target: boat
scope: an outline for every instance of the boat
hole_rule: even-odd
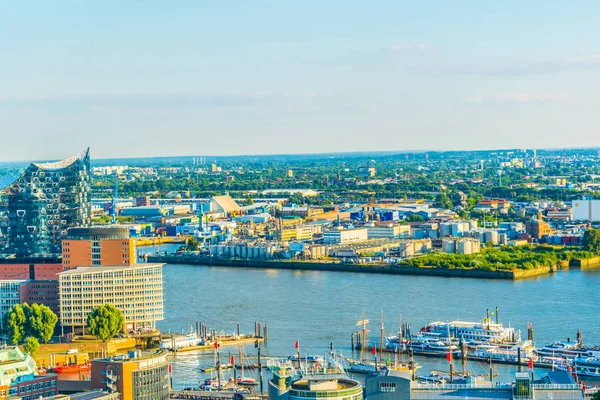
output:
[[[55,373],[62,374],[74,373],[78,373],[82,371],[89,371],[90,369],[90,365],[91,364],[88,363],[84,364],[67,364],[59,365],[53,368],[53,372]]]
[[[450,339],[466,341],[468,343],[474,342],[481,343],[517,343],[521,342],[521,332],[511,327],[505,327],[500,323],[494,323],[489,318],[485,318],[479,322],[462,321],[458,320],[449,322],[432,322],[422,328],[420,332],[424,334],[433,334],[438,335],[441,340],[446,340]]]
[[[417,334],[412,336],[409,346],[415,354],[434,355],[444,355],[448,353],[455,355],[459,354],[460,351],[457,345],[451,342],[450,343],[434,338],[429,338],[423,335]]]
[[[205,340],[194,332],[191,332],[187,334],[183,334],[173,335],[170,337],[162,339],[160,343],[160,348],[163,349],[174,351],[185,348],[200,346],[205,345]]]
[[[520,360],[530,360],[537,361],[538,358],[534,350],[533,343],[530,341],[525,341],[518,344],[496,344],[492,343],[482,344],[474,343],[468,344],[469,356],[482,359],[491,359],[494,361],[501,362],[514,363],[519,361],[519,352],[520,354]]]
[[[421,367],[416,363],[410,362],[406,363],[402,362],[386,362],[378,363],[377,367],[376,369],[375,362],[364,361],[360,361],[345,357],[342,357],[344,361],[345,365],[345,370],[352,373],[367,374],[372,373],[378,370],[388,370],[411,371],[413,370],[413,364],[415,370]]]
[[[594,357],[578,357],[573,359],[567,369],[577,376],[600,378],[600,358]],[[558,369],[565,369],[562,366]]]

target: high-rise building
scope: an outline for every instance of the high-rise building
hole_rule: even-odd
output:
[[[129,228],[120,226],[99,226],[95,227],[82,227],[70,228],[67,233],[65,240],[63,240],[62,253],[63,266],[71,268],[90,266],[108,266],[129,265],[135,263],[136,248],[135,244],[135,240],[130,238],[129,233]]]
[[[151,352],[132,351],[129,354],[93,360],[91,366],[91,382],[92,388],[121,393],[121,400],[169,400],[169,367],[166,350],[158,350]]]
[[[25,298],[27,280],[0,280],[0,321],[3,319],[7,311],[13,306],[22,303]]]
[[[67,159],[56,162],[30,164],[21,175],[12,179],[1,179],[5,186],[0,188],[6,196],[8,219],[6,230],[8,240],[1,252],[5,254],[15,254],[17,259],[50,258],[61,255],[61,242],[70,226],[89,226],[91,219],[90,188],[90,164],[89,149]]]

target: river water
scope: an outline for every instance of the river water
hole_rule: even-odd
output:
[[[540,345],[569,337],[574,339],[578,328],[582,330],[585,344],[600,344],[600,271],[571,271],[519,281],[366,274],[335,272],[286,271],[179,265],[164,265],[165,320],[158,323],[159,330],[175,332],[188,331],[198,320],[220,332],[233,333],[238,322],[246,333],[253,332],[255,321],[268,324],[269,340],[262,348],[263,354],[281,356],[293,354],[295,341],[299,340],[302,353],[325,354],[331,342],[338,351],[351,356],[350,335],[359,329],[356,325],[364,309],[371,322],[369,326],[371,339],[378,341],[380,325],[380,314],[383,309],[386,334],[397,332],[399,318],[411,324],[411,330],[416,331],[430,321],[458,319],[476,321],[484,317],[487,308],[493,311],[498,306],[500,322],[521,330],[525,338],[528,321],[533,324],[536,344]],[[214,363],[212,352],[179,353],[173,360],[175,388],[193,385],[205,377],[199,370]],[[423,373],[430,369],[449,369],[444,359],[418,358]],[[509,380],[516,367],[495,366],[503,381]],[[475,364],[472,372],[485,374],[488,367],[484,364]],[[247,346],[245,351],[250,355],[257,354],[252,346]],[[160,250],[170,250],[176,246],[161,246]],[[144,248],[143,252],[154,252],[157,248]]]

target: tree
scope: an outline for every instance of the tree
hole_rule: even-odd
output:
[[[56,315],[48,306],[35,304],[25,307],[26,303],[23,308],[27,319],[25,335],[35,337],[44,343],[48,343],[54,333],[55,327],[58,321],[58,317]]]
[[[88,332],[104,341],[105,341],[115,336],[118,332],[122,331],[124,322],[124,317],[121,311],[111,304],[104,304],[93,309],[87,317],[87,326]]]
[[[595,395],[592,395],[591,400],[600,400],[600,391],[597,392],[593,394]]]
[[[25,342],[23,348],[24,352],[30,354],[30,356],[34,357],[38,351],[40,346],[39,341],[34,337],[28,336],[25,340]]]
[[[425,221],[423,217],[422,217],[418,214],[413,214],[404,219],[408,222],[423,222]]]
[[[22,305],[14,305],[7,311],[5,315],[3,324],[7,332],[9,339],[12,344],[16,345],[21,342],[25,334],[26,318]]]
[[[591,228],[585,232],[582,240],[582,244],[585,250],[590,251],[596,254],[600,254],[600,230]]]
[[[435,197],[434,206],[438,208],[447,209],[451,209],[453,206],[451,201],[448,196],[444,193],[440,193]]]
[[[197,240],[195,237],[191,236],[186,241],[186,246],[188,251],[194,251],[198,250],[199,245]]]

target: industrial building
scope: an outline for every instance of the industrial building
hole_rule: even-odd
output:
[[[62,327],[70,327],[72,332],[85,332],[87,316],[95,307],[109,303],[121,310],[125,318],[123,330],[127,332],[136,331],[140,329],[154,329],[156,321],[163,320],[163,287],[162,264],[136,264],[129,266],[106,266],[80,267],[59,273],[60,320]]]
[[[410,225],[401,225],[393,223],[379,223],[371,222],[364,226],[367,228],[368,235],[368,239],[377,239],[381,238],[394,239],[410,238],[411,233],[411,229]]]
[[[241,207],[228,195],[223,195],[221,196],[214,196],[210,198],[210,210],[216,212],[221,213],[225,216],[236,215],[240,213]]]
[[[354,228],[344,229],[338,226],[338,229],[329,230],[323,232],[324,244],[345,244],[363,241],[368,240],[368,232],[367,228]]]
[[[596,222],[600,221],[600,200],[588,199],[582,199],[578,200],[572,200],[572,220],[575,221]]]
[[[67,159],[56,162],[30,164],[22,174],[12,180],[2,179],[6,187],[0,187],[7,197],[8,220],[9,224],[7,231],[8,240],[1,252],[5,254],[15,254],[17,259],[34,258],[53,258],[61,255],[61,241],[66,235],[68,228],[75,226],[88,226],[91,221],[90,186],[90,165],[89,148],[80,153]]]
[[[169,379],[170,375],[167,357],[168,353],[166,350],[158,350],[150,352],[137,351],[130,351],[127,355],[120,355],[102,359],[91,360],[91,388],[104,390],[110,393],[121,393],[121,400],[169,400],[170,388]]]

